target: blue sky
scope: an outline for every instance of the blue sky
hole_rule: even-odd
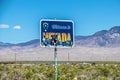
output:
[[[82,35],[84,36],[93,34],[96,32],[104,29],[107,30],[114,26],[120,26],[120,0],[0,0],[0,42],[13,43],[19,43],[29,41],[35,39],[39,39],[40,33],[40,20],[43,19],[52,19],[69,20],[73,20],[74,22],[75,35]]]

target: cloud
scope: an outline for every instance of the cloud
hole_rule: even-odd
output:
[[[9,25],[5,24],[0,24],[0,28],[9,28]]]
[[[18,30],[21,29],[21,26],[17,25],[18,26],[15,26],[12,28]]]

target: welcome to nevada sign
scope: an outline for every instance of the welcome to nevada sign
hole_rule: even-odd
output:
[[[73,39],[74,35],[74,32],[73,34],[74,30],[74,24],[72,20],[48,20],[42,19],[40,22],[40,29],[41,33],[40,36],[40,40],[41,46],[45,47],[45,46],[49,47],[53,47],[55,45],[58,47],[72,47],[74,42],[74,37]]]

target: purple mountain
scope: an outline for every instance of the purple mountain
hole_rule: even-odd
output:
[[[105,30],[99,31],[92,35],[88,36],[75,36],[75,45],[78,46],[82,46],[97,47],[120,47],[120,26],[117,26],[113,27],[109,30]],[[15,46],[22,47],[36,47],[40,46],[40,40],[39,39],[35,39],[24,43],[14,44],[0,42],[0,50],[2,48],[6,48]]]
[[[113,27],[109,30],[105,30],[99,31],[92,35],[88,36],[76,36],[75,39],[76,45],[83,46],[99,47],[120,47],[120,26],[117,26]]]

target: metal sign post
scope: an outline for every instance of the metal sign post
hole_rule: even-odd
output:
[[[57,44],[58,40],[57,37],[58,37],[56,33],[55,35],[53,35],[51,40],[51,44],[54,44],[54,71],[55,69],[54,76],[54,80],[57,80],[58,75],[58,71],[57,67],[58,69],[57,56]]]
[[[55,72],[55,76],[54,80],[57,80],[58,72],[58,68],[57,70],[58,65],[57,60],[57,48],[55,44],[54,47],[54,66]]]

